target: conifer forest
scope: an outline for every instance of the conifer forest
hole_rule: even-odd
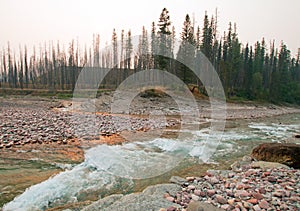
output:
[[[113,28],[111,43],[106,44],[113,47],[105,51],[100,50],[101,34],[93,34],[93,46],[81,48],[77,40],[71,40],[68,46],[61,45],[59,41],[48,41],[38,46],[20,46],[17,51],[12,50],[9,43],[0,51],[0,89],[42,89],[51,91],[66,90],[73,90],[78,76],[83,67],[92,67],[109,68],[115,64],[111,73],[107,75],[105,81],[101,84],[101,88],[113,89],[131,74],[141,70],[156,69],[164,70],[176,75],[187,84],[196,84],[201,92],[205,95],[205,89],[201,87],[201,81],[196,80],[189,68],[177,62],[177,58],[189,58],[189,63],[194,64],[200,53],[204,54],[214,67],[218,74],[223,85],[227,99],[259,100],[277,103],[283,102],[296,104],[300,104],[300,50],[296,56],[292,56],[284,41],[280,41],[279,49],[275,47],[275,40],[270,41],[263,38],[256,42],[253,46],[247,43],[242,43],[238,35],[238,27],[233,23],[228,23],[228,29],[224,33],[218,30],[218,23],[217,14],[210,16],[206,13],[204,17],[202,26],[196,26],[191,16],[187,14],[182,22],[182,28],[176,30],[172,23],[172,15],[165,7],[156,21],[150,27],[142,27],[137,52],[133,52],[132,35],[131,30],[121,30],[119,35]],[[181,41],[179,49],[174,48],[175,38]],[[168,57],[156,56],[159,51],[166,51]],[[189,48],[190,44],[196,48]],[[180,37],[176,37],[177,31]]]

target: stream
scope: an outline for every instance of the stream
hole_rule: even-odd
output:
[[[213,155],[207,159],[203,151],[197,150],[197,146],[201,146],[204,140],[209,141],[215,139],[214,135],[209,135],[209,128],[204,127],[198,131],[185,129],[180,140],[175,138],[156,138],[151,140],[143,141],[127,142],[121,145],[99,145],[86,150],[85,153],[85,161],[52,177],[47,180],[32,186],[4,206],[2,210],[42,210],[67,204],[98,199],[114,193],[122,193],[124,194],[139,191],[150,185],[167,182],[171,175],[187,176],[188,175],[197,175],[201,174],[210,168],[227,168],[233,161],[242,156],[250,153],[253,147],[263,142],[283,142],[287,140],[293,142],[293,136],[300,133],[300,114],[294,114],[290,115],[286,115],[254,120],[231,120],[226,122],[226,127],[222,139]]]

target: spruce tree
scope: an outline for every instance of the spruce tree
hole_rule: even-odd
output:
[[[170,19],[169,12],[165,7],[161,12],[158,24],[158,31],[157,36],[158,34],[158,53],[160,56],[159,55],[157,59],[158,64],[158,68],[162,70],[168,70],[170,69],[170,65],[171,51],[171,33],[170,29],[171,23]]]
[[[194,35],[194,29],[190,19],[189,15],[187,14],[184,21],[182,30],[181,35],[181,43],[177,56],[177,60],[183,64],[179,64],[178,67],[180,75],[182,75],[183,80],[186,84],[188,81],[188,76],[189,68],[184,65],[185,64],[187,64],[193,67],[193,65],[195,58],[195,47],[196,41]]]

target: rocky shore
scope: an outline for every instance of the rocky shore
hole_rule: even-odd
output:
[[[88,113],[71,113],[72,104],[72,100],[64,101],[52,100],[40,98],[1,98],[0,113],[0,149],[27,144],[40,144],[49,143],[66,144],[76,138],[80,141],[93,140],[99,140],[101,136],[109,136],[118,134],[124,131],[146,131],[160,128],[173,127],[181,123],[179,118],[180,112],[172,100],[168,98],[156,97],[145,98],[140,96],[136,97],[133,101],[130,108],[130,115],[112,115],[108,109],[112,99],[112,94],[105,94],[95,100],[96,110],[96,115]],[[229,103],[227,106],[227,119],[253,119],[292,113],[300,112],[300,108],[292,107],[270,105],[242,104],[237,104]],[[208,100],[196,100],[200,109],[200,117],[198,121],[203,123],[205,120],[210,118],[210,106]],[[148,115],[153,111],[163,111],[164,114],[175,117],[162,122],[155,119],[148,119]],[[92,120],[94,124],[92,128],[91,125]],[[73,105],[74,107],[83,105]],[[84,106],[90,106],[86,103]]]
[[[125,131],[136,133],[137,138],[146,131],[168,127],[174,127],[180,123],[177,107],[164,98],[145,98],[138,96],[131,105],[131,115],[113,115],[104,111],[110,106],[106,102],[111,102],[99,97],[104,101],[97,106],[96,122],[97,134],[89,131],[85,134],[80,132],[80,128],[74,133],[74,120],[80,122],[82,126],[89,125],[91,117],[88,113],[78,113],[74,116],[69,110],[72,104],[71,100],[63,101],[47,99],[17,98],[0,98],[0,150],[2,158],[16,159],[33,160],[41,158],[45,161],[50,158],[47,162],[54,163],[59,155],[58,164],[62,163],[66,157],[66,163],[73,161],[77,163],[83,161],[83,145],[87,143],[102,144],[100,143],[117,144],[126,140],[118,140],[119,134]],[[109,206],[104,209],[107,204],[105,199],[91,204],[97,210],[98,205],[105,210],[121,210],[126,208],[126,203],[131,203],[130,210],[144,210],[139,206],[145,205],[145,210],[187,210],[191,211],[204,210],[299,210],[300,192],[299,180],[300,171],[278,164],[274,166],[267,163],[257,163],[245,158],[244,162],[232,166],[232,170],[216,171],[209,171],[203,176],[196,175],[185,179],[172,177],[173,186],[167,185],[152,186],[141,193],[135,193],[130,196],[122,195],[110,198]],[[299,109],[295,107],[276,106],[272,105],[240,104],[229,103],[227,109],[227,119],[231,120],[238,119],[255,119],[291,113],[300,113]],[[147,116],[151,110],[162,110],[172,117],[166,122],[148,120]],[[200,110],[200,122],[210,118],[209,102],[197,100]],[[27,187],[41,181],[37,180],[19,189],[13,185],[16,189],[14,196],[22,192]],[[1,186],[1,191],[8,187],[6,183]],[[41,180],[47,179],[52,174],[50,173]],[[143,203],[135,204],[136,199]],[[52,173],[56,173],[60,170],[54,169]],[[41,170],[37,168],[34,174]],[[107,98],[111,95],[102,95]],[[10,160],[4,165],[9,165]],[[19,175],[15,171],[13,175]],[[88,134],[95,134],[93,137]]]
[[[117,116],[100,113],[94,115],[87,113],[78,113],[74,114],[68,111],[64,112],[56,108],[61,106],[61,103],[46,101],[41,101],[21,99],[1,99],[0,114],[0,149],[29,144],[48,144],[50,143],[65,144],[72,142],[76,139],[83,142],[94,140],[100,140],[101,136],[110,136],[118,134],[124,131],[130,131],[134,132],[139,131],[145,131],[167,127],[171,127],[179,123],[177,120],[172,119],[165,122],[161,122],[141,117]],[[91,119],[95,124],[91,126]],[[68,107],[73,104],[68,103]]]
[[[143,210],[168,211],[220,211],[224,210],[245,211],[249,211],[293,210],[296,211],[300,209],[300,170],[294,169],[282,164],[262,161],[253,161],[250,156],[244,156],[241,160],[234,163],[231,170],[208,170],[203,176],[191,176],[184,178],[176,176],[172,176],[170,180],[170,184],[161,184],[150,186],[141,192],[126,195],[120,194],[115,194],[96,201],[87,206],[81,206],[81,210],[89,211],[92,210],[130,210],[134,211]],[[65,211],[78,210],[70,208]]]
[[[161,209],[161,211],[165,210],[169,211],[182,210],[192,211],[205,210],[243,210],[241,211],[252,210],[256,211],[265,210],[300,210],[300,171],[278,163],[264,162],[261,161],[257,162],[251,161],[251,157],[246,156],[238,167],[234,163],[232,170],[210,170],[204,175],[200,177],[190,177],[184,178],[174,177],[169,181],[181,185],[182,189],[175,194],[165,193],[164,197],[167,200],[181,206],[180,208],[173,206]],[[214,206],[209,209],[202,203],[206,203]]]

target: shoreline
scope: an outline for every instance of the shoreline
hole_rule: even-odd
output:
[[[170,182],[181,186],[181,190],[172,195],[168,194],[163,195],[165,199],[175,204],[173,206],[161,208],[160,211],[164,211],[173,210],[173,211],[200,210],[252,210],[256,211],[265,210],[298,210],[300,207],[300,195],[299,193],[300,183],[299,179],[300,175],[300,169],[294,169],[282,164],[262,161],[255,161],[249,156],[245,156],[240,160],[236,161],[232,166],[231,170],[217,169],[219,170],[209,170],[202,176],[197,175],[185,178],[171,178]],[[237,162],[241,166],[234,166]],[[181,205],[178,209],[176,205]]]
[[[5,148],[0,149],[2,160],[9,159],[17,161],[19,160],[28,161],[36,160],[37,163],[41,161],[35,159],[43,157],[42,163],[53,165],[56,161],[58,165],[63,164],[74,163],[72,164],[81,163],[84,159],[84,149],[103,143],[115,145],[124,143],[124,140],[117,135],[108,135],[96,140],[90,139],[87,145],[82,145],[83,142],[77,140],[72,137],[68,138],[68,133],[65,138],[54,142],[49,141],[45,142],[38,140],[32,143],[19,144]],[[5,111],[12,109],[11,115],[18,111],[20,114],[24,111],[34,114],[35,114],[34,118],[45,118],[43,119],[52,118],[52,113],[56,113],[56,117],[59,121],[60,115],[64,116],[66,112],[60,110],[61,108],[65,109],[71,106],[69,100],[54,100],[34,97],[32,98],[0,98],[2,115],[3,116]],[[272,117],[296,113],[300,113],[298,106],[293,107],[269,105],[243,104],[235,104],[229,103],[228,110],[228,121],[233,121],[245,119],[248,120],[257,120]],[[64,170],[65,169],[57,166],[52,168],[45,176],[40,179],[36,177],[25,177],[24,180],[28,179],[32,181],[25,184],[25,186],[20,187],[19,180],[12,180],[17,174],[8,182],[17,188],[12,190],[9,184],[2,185],[1,189],[14,194],[14,196],[18,194],[27,187],[40,182]],[[33,174],[41,175],[45,172],[38,173],[40,167],[33,166]],[[202,109],[203,119],[210,118],[206,115],[209,109]],[[134,114],[134,118],[147,117],[147,113],[142,114]],[[209,106],[207,101],[200,102],[204,104],[199,104],[203,108]],[[18,168],[22,169],[25,166],[22,164],[14,163]],[[136,133],[136,137],[140,134],[144,133],[142,129]],[[134,105],[135,107],[140,103],[139,98]],[[11,165],[5,161],[2,165],[6,166],[7,165]],[[176,119],[178,116],[171,114],[170,116]],[[28,113],[23,116],[24,117],[24,118],[28,118]],[[110,114],[105,113],[105,116],[113,116]],[[63,105],[60,109],[56,109],[56,107]],[[9,114],[10,121],[14,119]],[[24,127],[23,122],[20,126]],[[40,111],[42,115],[38,115]],[[138,111],[137,106],[135,110]],[[63,120],[59,123],[62,124]],[[158,107],[163,105],[162,103]]]

